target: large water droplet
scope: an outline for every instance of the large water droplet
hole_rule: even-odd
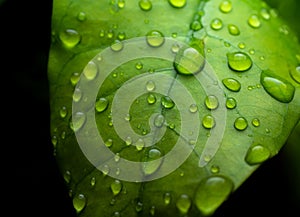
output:
[[[210,129],[214,127],[215,125],[215,121],[213,117],[214,116],[209,115],[205,115],[203,118],[202,123],[203,127],[207,129]]]
[[[234,127],[238,130],[241,131],[245,130],[248,126],[248,124],[247,120],[243,117],[240,117],[236,119],[234,123]]]
[[[89,80],[92,80],[97,76],[98,72],[98,68],[96,64],[92,61],[90,61],[86,66],[83,71],[84,76]]]
[[[208,109],[212,110],[217,108],[219,104],[218,99],[217,97],[213,95],[210,95],[206,97],[205,100],[205,104]]]
[[[171,98],[167,96],[163,96],[161,99],[161,103],[164,108],[169,109],[173,108],[175,105],[175,104]]]
[[[236,103],[237,104],[235,99],[231,97],[228,97],[226,100],[226,107],[229,109],[233,109],[236,107]]]
[[[115,196],[119,194],[121,191],[123,186],[121,182],[122,181],[115,179],[117,180],[115,180],[111,183],[110,188],[112,192]]]
[[[156,96],[154,94],[150,94],[147,96],[147,100],[148,104],[152,105],[153,104],[156,102]]]
[[[245,158],[245,160],[248,164],[252,165],[259,164],[265,161],[269,158],[271,153],[270,153],[269,149],[259,144],[257,145],[255,145],[249,148]]]
[[[146,35],[146,40],[149,45],[153,47],[159,47],[163,44],[165,40],[164,36],[160,31],[156,30],[153,30],[149,32]]]
[[[233,189],[233,184],[231,180],[223,176],[218,175],[214,175],[214,176],[209,177],[202,180],[199,185],[197,190],[196,191],[195,199],[195,203],[197,207],[201,213],[206,216],[212,215],[215,211],[228,197],[231,193]]]
[[[64,46],[69,49],[70,49],[76,46],[81,40],[81,36],[76,30],[72,29],[67,29],[64,31],[60,32],[59,37],[59,38]]]
[[[77,213],[79,213],[85,208],[87,201],[87,200],[84,194],[80,194],[76,195],[73,199],[73,206],[75,209]]]
[[[295,81],[300,84],[300,66],[297,67],[293,70],[290,71],[290,75],[293,79]]]
[[[228,64],[231,69],[238,72],[242,72],[246,71],[250,69],[252,65],[252,61],[249,55],[245,53],[241,52],[234,52],[232,53],[227,53]]]
[[[187,2],[187,0],[169,0],[167,1],[171,4],[170,5],[176,8],[181,8],[185,6]]]
[[[163,160],[161,151],[157,148],[152,148],[146,153],[145,160],[146,160],[142,165],[142,170],[145,175],[150,175],[157,171],[162,163]]]
[[[280,77],[275,75],[269,70],[264,70],[261,74],[261,76],[260,81],[266,92],[270,95],[275,99],[279,101],[284,103],[288,103],[292,101],[294,96],[295,91],[295,87],[288,81]]]
[[[106,110],[108,106],[109,102],[106,98],[102,97],[98,99],[95,104],[95,108],[97,112],[102,112]]]
[[[176,206],[182,215],[183,214],[187,214],[190,208],[192,203],[191,200],[188,195],[184,194],[180,195],[180,196],[176,202]]]
[[[123,49],[123,45],[122,41],[117,40],[113,42],[110,47],[111,47],[112,50],[116,52],[121,51]]]
[[[82,112],[78,112],[74,114],[70,121],[70,128],[75,132],[76,132],[81,129],[84,124],[85,124],[86,120],[86,115]]]
[[[219,6],[220,11],[224,13],[229,13],[232,9],[232,5],[231,1],[224,0],[224,2],[223,0]]]
[[[223,23],[221,19],[217,18],[216,18],[212,20],[210,24],[211,28],[214,30],[219,30],[223,27]]]
[[[233,78],[225,78],[227,79],[223,79],[222,82],[226,88],[234,92],[238,92],[240,90],[241,86],[240,82]]]
[[[240,35],[240,31],[238,27],[237,26],[233,24],[229,24],[228,27],[227,25],[228,31],[231,35],[236,36]]]
[[[251,15],[248,20],[248,24],[252,27],[255,28],[259,28],[261,25],[261,21],[260,21],[258,16],[256,15]]]
[[[144,11],[150,11],[152,8],[152,2],[149,0],[140,0],[139,3],[140,10],[141,9]]]

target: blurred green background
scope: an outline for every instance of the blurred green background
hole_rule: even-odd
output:
[[[47,65],[51,31],[52,0],[0,0],[0,30],[2,78],[3,83],[2,106],[5,128],[3,133],[2,152],[5,157],[2,167],[2,174],[3,186],[6,190],[4,197],[5,204],[3,208],[9,212],[8,216],[27,215],[31,216],[71,217],[75,216],[71,201],[68,197],[68,191],[59,172],[53,153],[52,145],[50,141],[50,118],[47,72]],[[295,217],[300,215],[300,124],[279,154],[262,165],[220,208],[214,216],[273,216]],[[266,0],[271,6],[277,8],[280,16],[284,17],[300,39],[300,0]]]

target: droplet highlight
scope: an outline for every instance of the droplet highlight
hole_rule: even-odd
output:
[[[250,147],[245,157],[245,160],[248,164],[253,165],[262,163],[268,159],[269,159],[270,155],[271,155],[270,150],[262,145],[258,144],[259,145],[255,145],[251,147]]]
[[[62,42],[63,46],[69,49],[73,48],[80,43],[81,39],[81,36],[76,30],[72,29],[67,29],[64,31],[60,32],[59,37],[60,41]]]
[[[227,79],[223,79],[222,82],[227,89],[234,92],[238,92],[241,88],[241,85],[239,81],[233,78],[225,78]]]
[[[245,130],[248,126],[248,122],[247,121],[244,117],[239,117],[235,120],[234,125],[234,126],[237,130],[241,131]]]
[[[73,201],[73,206],[77,213],[79,213],[85,208],[87,201],[87,200],[84,194],[79,194],[75,196],[72,201]]]
[[[186,5],[187,1],[188,0],[168,0],[169,4],[173,7],[178,8],[182,8]]]
[[[162,46],[165,40],[164,36],[160,31],[156,30],[153,30],[149,32],[146,35],[146,40],[149,46],[150,45],[152,47],[158,47]]]
[[[252,65],[252,61],[249,55],[245,53],[241,52],[234,52],[232,53],[227,53],[228,66],[233,70],[238,72],[242,72],[246,71],[250,69]]]

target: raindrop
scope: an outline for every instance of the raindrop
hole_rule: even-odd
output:
[[[229,13],[232,9],[232,3],[230,1],[224,0],[224,2],[223,0],[219,6],[220,11],[224,13]]]
[[[260,80],[262,85],[267,93],[273,97],[275,99],[283,103],[288,103],[292,101],[294,96],[295,91],[295,87],[289,82],[278,76],[272,74],[271,70],[266,70],[261,73],[261,77]]]
[[[126,36],[125,32],[119,32],[117,36],[117,37],[119,40],[123,40],[127,37]]]
[[[156,30],[153,30],[149,32],[146,35],[146,40],[149,46],[150,45],[152,47],[159,47],[163,44],[165,40],[164,36],[160,31]]]
[[[147,91],[151,91],[155,90],[155,82],[151,80],[149,80],[148,82],[147,80],[146,87]]]
[[[205,104],[208,109],[212,110],[217,108],[219,104],[217,97],[213,95],[208,95],[210,96],[206,96],[205,100]]]
[[[71,173],[69,170],[66,170],[63,176],[65,182],[68,184],[71,182],[71,176],[72,178]]]
[[[94,177],[92,177],[90,181],[90,184],[92,187],[95,186],[96,182],[96,178]]]
[[[106,98],[102,97],[98,99],[95,104],[95,108],[97,112],[102,112],[106,110],[108,106],[109,102]]]
[[[143,208],[143,203],[139,201],[136,203],[135,211],[136,209],[136,212],[141,212]]]
[[[156,102],[156,98],[155,95],[151,94],[150,93],[147,97],[147,100],[148,104],[152,105],[153,104]]]
[[[84,124],[85,124],[86,120],[86,116],[85,114],[81,112],[76,112],[78,113],[75,113],[71,119],[70,124],[70,128],[75,132],[76,132],[81,129]]]
[[[113,145],[113,140],[111,139],[107,139],[105,142],[105,146],[109,148],[110,147]]]
[[[270,14],[266,8],[262,8],[260,11],[260,15],[266,20],[269,20],[270,18]]]
[[[103,174],[103,176],[109,175],[108,174],[110,170],[109,166],[108,165],[104,165],[101,170]]]
[[[98,68],[96,64],[92,61],[90,61],[84,69],[83,72],[84,76],[89,80],[92,80],[97,76],[98,72]]]
[[[70,49],[78,45],[81,40],[81,36],[76,30],[72,29],[67,29],[64,31],[60,32],[59,37],[59,38],[64,46],[69,49]]]
[[[140,151],[144,148],[145,144],[143,139],[139,138],[136,142],[135,145],[137,150]]]
[[[235,99],[231,97],[228,97],[226,100],[226,107],[229,109],[233,109],[236,107],[236,103],[237,104]]]
[[[215,126],[215,122],[214,118],[210,115],[205,115],[203,118],[202,123],[203,127],[207,129],[210,129],[214,127]]]
[[[112,50],[116,52],[121,51],[123,48],[123,43],[121,41],[117,40],[113,42],[110,47],[111,47]]]
[[[163,96],[161,99],[161,103],[164,108],[169,109],[173,108],[175,105],[175,104],[171,98],[167,96]]]
[[[176,202],[176,206],[182,215],[183,214],[187,214],[190,208],[192,203],[191,200],[188,195],[184,194],[180,195],[180,196]]]
[[[135,67],[137,70],[141,70],[143,68],[143,64],[141,62],[137,62],[135,66]]]
[[[234,127],[238,130],[241,131],[245,130],[248,126],[248,123],[246,119],[242,117],[240,117],[236,119],[234,123]]]
[[[154,126],[158,128],[160,128],[164,125],[165,121],[165,117],[161,114],[159,114],[155,117],[154,122]]]
[[[300,83],[300,66],[297,66],[294,70],[290,70],[290,75],[293,79],[295,81],[298,83]]]
[[[163,195],[163,200],[165,205],[169,205],[171,202],[171,194],[168,192]]]
[[[85,208],[87,201],[87,200],[84,194],[79,194],[73,198],[73,206],[75,209],[77,213],[79,213]]]
[[[198,187],[196,191],[195,199],[195,203],[200,212],[205,216],[209,216],[213,214],[216,209],[226,200],[233,190],[233,185],[232,181],[228,178],[220,175],[215,175],[205,178],[200,182]]]
[[[111,183],[110,188],[112,192],[114,195],[114,196],[118,195],[121,191],[123,186],[122,185],[121,181],[116,179],[117,180],[115,180]]]
[[[198,111],[198,106],[195,104],[191,104],[189,107],[189,111],[192,113],[194,113]]]
[[[176,43],[172,45],[171,49],[173,53],[178,53],[180,49],[180,45],[179,45]]]
[[[186,5],[187,1],[188,0],[169,0],[167,1],[171,4],[170,5],[176,8],[182,8]]]
[[[228,31],[231,35],[236,36],[240,35],[240,31],[238,27],[236,25],[232,24],[228,24],[227,29],[228,27]]]
[[[82,21],[81,22],[86,20],[86,13],[84,12],[79,12],[77,15],[77,16],[78,21]]]
[[[132,144],[132,139],[129,135],[125,140],[125,144],[128,146]]]
[[[248,54],[241,52],[235,52],[231,53],[227,53],[228,64],[231,69],[238,72],[242,72],[246,71],[250,69],[252,65],[252,61]]]
[[[190,29],[196,31],[200,30],[202,27],[201,23],[197,20],[194,20],[190,25]]]
[[[223,79],[222,82],[227,89],[232,91],[234,92],[238,92],[240,90],[241,86],[240,82],[233,78],[225,78],[227,79]]]
[[[259,127],[260,125],[260,120],[258,118],[254,118],[252,121],[252,125],[256,127]]]
[[[150,210],[149,211],[150,215],[153,216],[155,215],[155,206],[151,206]]]
[[[253,145],[255,146],[250,147],[246,155],[245,160],[248,164],[252,165],[259,164],[265,161],[269,158],[271,153],[270,153],[269,149],[259,144],[257,145]]]
[[[67,116],[68,112],[66,106],[62,106],[60,109],[59,113],[61,118],[65,118]]]
[[[214,30],[219,30],[223,27],[223,23],[221,19],[217,18],[216,18],[212,20],[210,24],[211,28]]]
[[[220,169],[219,166],[215,165],[212,165],[211,168],[211,172],[215,174],[218,173],[219,173]]]
[[[73,101],[75,102],[79,102],[80,101],[82,97],[82,93],[81,89],[77,88],[76,87],[73,93]]]
[[[141,10],[146,11],[150,11],[152,8],[152,4],[150,0],[140,0],[139,2],[139,6]]]
[[[259,28],[261,25],[261,23],[258,16],[256,15],[251,15],[248,20],[248,24],[252,27],[255,28]]]
[[[156,172],[159,168],[162,163],[163,159],[162,161],[163,158],[161,158],[162,154],[160,150],[156,148],[151,148],[146,154],[145,160],[146,160],[142,165],[142,170],[145,175],[150,175]]]
[[[57,136],[53,135],[51,138],[51,141],[54,148],[56,148],[58,141]]]
[[[72,86],[76,86],[76,85],[78,82],[80,78],[80,74],[78,72],[74,72],[70,78],[70,83],[71,81]]]

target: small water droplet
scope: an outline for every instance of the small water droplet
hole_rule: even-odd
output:
[[[69,170],[66,170],[63,176],[65,182],[68,184],[71,182],[71,176],[72,178],[71,173]]]
[[[234,125],[234,126],[237,130],[241,131],[245,130],[248,126],[248,122],[247,121],[244,117],[239,117],[235,120]]]
[[[123,49],[123,45],[122,41],[116,40],[111,44],[110,48],[114,51],[117,52],[122,50]]]
[[[215,174],[218,173],[219,173],[220,169],[219,166],[215,165],[212,165],[211,168],[211,172]]]
[[[82,93],[81,89],[77,88],[76,87],[73,93],[73,101],[75,102],[79,102],[80,101],[82,97]]]
[[[151,80],[149,80],[148,82],[147,80],[146,87],[147,91],[151,91],[155,90],[155,86],[156,88],[155,83],[155,82]]]
[[[210,115],[205,115],[203,118],[202,123],[203,127],[207,129],[210,129],[214,127],[215,126],[215,122],[214,118]]]
[[[69,49],[73,48],[80,43],[81,39],[81,36],[76,30],[72,29],[67,29],[59,33],[59,38],[64,46]]]
[[[84,12],[79,12],[77,15],[77,16],[78,21],[82,21],[81,22],[86,20],[86,13]]]
[[[198,111],[198,106],[195,104],[191,104],[189,107],[189,111],[192,113],[194,113]]]
[[[123,186],[121,182],[122,181],[115,179],[117,180],[115,180],[111,183],[110,188],[112,192],[114,195],[114,196],[118,195],[121,191]]]
[[[176,202],[176,206],[182,215],[183,214],[187,214],[190,208],[191,208],[191,204],[192,204],[191,200],[188,195],[184,194],[180,195],[180,196]]]
[[[66,106],[62,106],[60,109],[59,113],[61,118],[65,118],[67,116],[68,112]]]
[[[105,142],[105,146],[109,148],[110,147],[113,145],[113,140],[109,138],[109,140],[108,138]]]
[[[179,45],[176,43],[172,45],[171,49],[173,53],[178,53],[180,49],[180,45]]]
[[[295,81],[300,84],[300,66],[297,66],[294,70],[290,70],[290,75],[294,81]]]
[[[186,5],[187,1],[188,0],[169,0],[167,1],[171,4],[170,5],[176,8],[182,8]]]
[[[200,212],[205,216],[209,216],[213,214],[218,207],[226,200],[233,190],[233,185],[232,181],[228,178],[220,175],[215,175],[205,178],[200,182],[198,187],[196,191],[195,199],[195,203]]]
[[[169,205],[171,202],[171,194],[168,192],[166,192],[163,196],[164,203],[165,205]]]
[[[171,98],[167,96],[163,96],[161,99],[161,104],[164,108],[169,109],[173,108],[175,105],[175,104]]]
[[[70,128],[75,132],[76,132],[82,128],[86,121],[86,115],[82,112],[77,112],[72,116],[74,117],[70,119]]]
[[[101,170],[103,174],[103,176],[109,175],[108,174],[110,171],[110,169],[108,165],[104,165],[101,169]]]
[[[208,109],[212,110],[217,108],[219,104],[218,99],[217,97],[213,95],[208,95],[210,96],[206,96],[205,100],[205,104]]]
[[[212,20],[210,24],[210,27],[214,30],[219,30],[223,27],[223,23],[221,19],[217,18],[216,18]]]
[[[155,95],[151,94],[150,93],[147,97],[147,100],[148,104],[152,105],[153,104],[156,102],[156,98]]]
[[[229,24],[228,27],[227,25],[228,31],[231,35],[236,36],[240,35],[240,31],[238,27],[237,26],[233,24]]]
[[[232,5],[231,1],[224,0],[224,2],[223,0],[219,6],[220,11],[224,13],[229,13],[232,9]]]
[[[238,72],[242,72],[246,71],[250,69],[252,65],[252,61],[249,55],[245,53],[241,52],[234,52],[232,53],[227,53],[228,64],[231,69]]]
[[[92,187],[95,186],[96,182],[96,178],[94,177],[92,177],[90,181],[90,184]]]
[[[288,103],[292,101],[294,96],[295,91],[295,87],[288,81],[280,77],[275,75],[269,70],[266,70],[262,71],[260,80],[262,85],[267,93],[275,99],[283,103]]]
[[[153,216],[155,215],[155,208],[156,210],[155,206],[151,206],[151,207],[149,211],[150,215]]]
[[[146,40],[149,46],[150,45],[152,47],[159,47],[163,44],[165,40],[164,36],[160,31],[156,30],[153,30],[149,32],[146,35]]]
[[[246,155],[245,160],[248,164],[252,165],[259,164],[265,161],[269,158],[271,153],[270,153],[269,149],[263,146],[263,145],[257,144],[259,145],[255,145],[251,147],[250,147]]]
[[[132,139],[129,135],[125,140],[125,144],[128,146],[132,144]]]
[[[120,212],[116,211],[117,212],[114,212],[112,217],[121,217],[121,216]]]
[[[85,208],[87,201],[87,200],[84,194],[80,194],[76,195],[73,199],[73,206],[75,209],[77,213],[79,213]]]
[[[54,135],[51,137],[51,141],[54,148],[56,148],[58,141],[58,139],[56,135]]]
[[[135,211],[136,209],[136,212],[141,212],[143,209],[143,203],[139,201],[136,203]]]
[[[246,47],[245,43],[241,42],[238,44],[238,46],[240,49],[244,49]]]
[[[251,27],[255,28],[259,28],[261,25],[261,23],[258,16],[254,14],[252,15],[248,18],[248,23]]]
[[[138,62],[135,64],[135,68],[138,70],[144,69],[143,68],[143,63],[142,62]]]
[[[156,172],[159,168],[162,163],[163,159],[161,158],[162,154],[160,150],[157,148],[151,148],[150,150],[146,152],[145,161],[142,165],[142,170],[145,175],[150,175]]]
[[[265,20],[269,20],[270,18],[271,17],[269,11],[265,8],[263,8],[260,10],[260,14]]]
[[[117,152],[114,156],[114,158],[115,162],[119,162],[121,157],[120,156],[119,152],[118,154]]]
[[[126,36],[125,32],[120,32],[117,34],[117,38],[122,41],[123,40],[127,37]]]
[[[98,72],[98,68],[96,64],[92,61],[90,61],[86,66],[83,71],[84,76],[89,80],[92,80],[97,76]]]
[[[255,54],[255,49],[250,49],[249,52],[252,56],[253,55]]]
[[[139,6],[141,10],[146,11],[150,11],[152,8],[152,2],[149,0],[140,0],[139,2]]]
[[[196,31],[200,30],[202,27],[201,23],[197,20],[194,20],[190,25],[190,29]]]
[[[161,114],[159,114],[155,117],[154,122],[154,126],[158,128],[160,128],[164,125],[165,121],[165,117]]]
[[[117,2],[118,8],[123,9],[125,6],[125,0],[118,0],[118,4]]]
[[[256,127],[259,127],[260,125],[260,120],[258,118],[254,118],[252,121],[252,125]]]
[[[240,82],[233,78],[225,78],[227,79],[223,79],[222,82],[227,89],[232,91],[234,92],[238,92],[240,90],[241,86]]]
[[[139,138],[136,142],[135,145],[137,150],[140,151],[144,148],[145,144],[143,139]]]
[[[95,108],[97,112],[102,112],[106,110],[108,106],[109,102],[106,98],[102,97],[98,99],[95,104]]]
[[[78,72],[74,72],[71,76],[70,79],[70,83],[71,81],[72,86],[76,86],[76,85],[78,82],[80,78],[80,74]]]

